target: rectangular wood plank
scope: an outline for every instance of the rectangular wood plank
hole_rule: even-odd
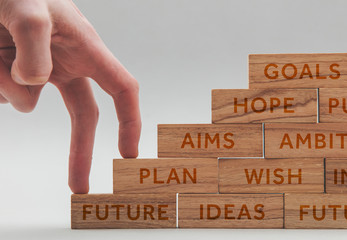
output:
[[[115,195],[111,194],[73,194],[71,197],[71,229],[78,229],[129,228],[176,228],[176,194],[171,194],[167,195],[163,194],[119,194]]]
[[[297,194],[291,193],[289,194],[285,194],[285,228],[298,229],[330,229],[347,228],[347,194]]]
[[[212,92],[212,123],[251,123],[274,122],[306,122],[313,123],[317,122],[317,89],[214,89]]]
[[[290,159],[219,159],[219,189],[220,193],[277,193],[300,192],[315,192],[324,193],[324,158],[292,158]]]
[[[323,88],[319,90],[319,121],[323,123],[343,122],[347,122],[347,89],[339,88]]]
[[[188,158],[184,159],[172,158],[164,158],[160,159],[115,159],[113,166],[113,181],[114,193],[218,193],[218,162],[217,158]]]
[[[347,88],[347,53],[319,53],[315,54],[309,53],[311,54],[253,54],[249,55],[249,88],[256,89],[264,88],[268,89],[275,88]]]
[[[347,135],[347,125],[343,123],[319,123],[315,124],[287,123],[265,123],[265,158],[312,157],[347,157],[346,145]]]
[[[325,167],[326,174],[325,179],[326,177],[326,192],[329,193],[347,193],[347,158],[328,158],[324,161],[326,161],[326,169]]]
[[[283,194],[179,194],[178,199],[178,227],[181,228],[283,228]]]
[[[191,157],[189,158],[198,157],[262,157],[262,124],[177,124],[158,124],[158,155],[160,158],[165,157]]]

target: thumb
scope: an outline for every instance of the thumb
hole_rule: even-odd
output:
[[[12,37],[16,47],[16,57],[12,65],[11,74],[13,80],[20,84],[27,85],[41,85],[47,82],[52,70],[52,63],[50,47],[51,41],[52,24],[49,15],[48,10],[46,6],[36,1],[27,1],[27,8],[20,8],[17,12],[15,8],[12,13],[16,16],[13,21],[9,23],[8,29]]]

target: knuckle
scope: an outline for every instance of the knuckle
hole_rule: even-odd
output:
[[[71,113],[71,118],[73,122],[79,122],[86,121],[93,124],[97,124],[99,117],[99,109],[96,105],[94,106],[88,107],[88,108],[82,111]]]
[[[117,99],[121,97],[126,94],[130,94],[129,93],[138,95],[139,91],[139,84],[137,80],[133,77],[130,77],[123,85],[123,86],[120,91],[119,91],[115,94],[115,98]]]
[[[38,33],[46,31],[51,29],[52,25],[52,24],[49,17],[45,14],[41,13],[36,13],[32,12],[30,13],[26,13],[19,16],[16,21],[13,22],[12,26],[14,31],[19,31],[23,33],[30,32]]]

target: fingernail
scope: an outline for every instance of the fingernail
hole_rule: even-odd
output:
[[[15,74],[13,70],[11,73],[11,76],[15,83],[16,82],[17,84],[24,85],[25,85],[25,83],[16,73]]]

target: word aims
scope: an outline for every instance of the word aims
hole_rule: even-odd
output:
[[[184,157],[256,157],[262,157],[263,154],[262,149],[262,124],[225,124],[221,125],[211,124],[158,124],[158,157],[177,157],[175,158]]]

